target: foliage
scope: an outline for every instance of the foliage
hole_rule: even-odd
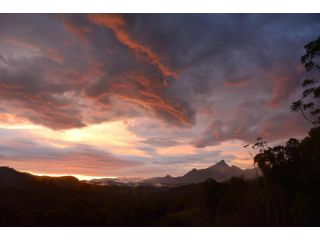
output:
[[[303,81],[302,86],[304,90],[301,98],[291,104],[291,110],[296,112],[300,112],[304,118],[315,126],[320,126],[320,83],[319,79],[313,78],[308,78]],[[301,57],[301,63],[303,63],[305,68],[307,72],[320,72],[320,65],[319,61],[320,55],[320,35],[319,38],[314,41],[312,41],[305,46],[306,54]]]

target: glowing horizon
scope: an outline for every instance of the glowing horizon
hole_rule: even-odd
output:
[[[116,179],[120,177],[108,176],[90,176],[82,175],[72,174],[68,175],[64,174],[54,174],[38,173],[31,172],[27,172],[25,173],[29,173],[33,175],[40,176],[58,177],[60,177],[71,176],[76,178],[81,181],[84,180],[90,180],[94,179],[103,178]]]

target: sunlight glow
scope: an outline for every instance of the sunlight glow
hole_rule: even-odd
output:
[[[194,147],[190,145],[183,145],[179,146],[176,146],[164,147],[157,149],[157,153],[161,155],[168,156],[182,155],[186,155],[193,154],[197,152],[197,149]]]
[[[38,176],[42,176],[57,177],[71,176],[75,177],[81,181],[84,180],[90,180],[98,178],[102,178],[117,179],[117,177],[113,176],[91,176],[75,174],[69,174],[71,175],[65,174],[52,174],[31,172],[28,171],[28,173]]]

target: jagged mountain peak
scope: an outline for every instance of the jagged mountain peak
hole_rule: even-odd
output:
[[[226,168],[230,168],[230,166],[224,161],[226,160],[222,160],[220,161],[208,168],[209,169],[217,169]]]
[[[219,165],[230,166],[224,161],[226,160],[222,160],[217,163],[214,165]]]

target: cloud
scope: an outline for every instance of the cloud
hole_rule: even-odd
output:
[[[2,25],[6,47],[1,56],[6,62],[2,67],[2,87],[11,87],[4,98],[15,98],[16,105],[9,110],[36,123],[55,129],[77,128],[93,123],[139,116],[143,114],[162,120],[171,125],[192,127],[201,116],[195,117],[206,109],[208,116],[219,109],[208,110],[217,104],[218,108],[233,107],[231,102],[234,95],[242,101],[250,95],[249,86],[268,100],[267,105],[272,108],[283,106],[296,89],[301,75],[296,68],[299,53],[291,51],[297,46],[302,47],[309,33],[307,30],[293,42],[294,33],[298,31],[293,28],[292,21],[297,22],[302,26],[297,18],[284,17],[277,20],[283,23],[279,26],[275,25],[276,21],[256,15],[144,15],[93,14],[89,15],[30,15],[22,16],[18,15],[6,16]],[[11,78],[10,74],[21,79],[28,79],[23,88],[16,88],[7,78]],[[39,94],[40,109],[36,109],[37,102],[33,103],[26,94]],[[38,36],[28,34],[34,28],[39,28],[44,31]],[[37,23],[41,20],[56,27],[50,30]],[[289,32],[281,43],[274,40],[283,32]],[[243,34],[235,32],[240,22]],[[273,32],[265,37],[264,32]],[[315,21],[313,14],[309,21]],[[47,112],[52,106],[52,113]],[[12,53],[17,54],[13,59]],[[266,51],[272,47],[273,51]],[[27,92],[34,88],[32,93]],[[280,46],[285,45],[285,50]],[[22,31],[17,30],[24,27]]]
[[[301,116],[292,114],[280,113],[282,114],[277,114],[255,121],[249,116],[238,116],[231,120],[223,121],[217,120],[211,123],[198,139],[193,141],[193,145],[199,148],[203,148],[207,146],[214,146],[226,141],[233,140],[240,140],[246,143],[254,143],[257,137],[262,137],[270,143],[271,142],[282,140],[292,137],[300,137],[306,135],[307,131],[311,127]]]
[[[294,91],[300,84],[301,80],[303,76],[296,71],[289,71],[289,69],[286,69],[282,74],[278,73],[275,73],[270,76],[270,79],[273,83],[273,92],[271,98],[267,104],[269,108],[275,108],[277,107],[287,100],[290,95],[294,93]],[[291,66],[291,69],[294,69],[294,66]]]
[[[224,86],[229,87],[241,87],[245,86],[249,84],[251,79],[250,78],[247,74],[246,76],[245,76],[238,78],[232,79],[228,79],[228,80],[224,82]]]
[[[104,79],[99,82],[93,87],[87,93],[90,98],[96,99],[96,101],[102,104],[111,97],[137,105],[148,111],[154,112],[160,119],[164,119],[176,125],[189,126],[194,123],[193,115],[193,111],[181,103],[168,99],[165,95],[165,89],[161,86],[157,85],[157,82],[152,81],[152,76],[147,77],[139,73],[129,72],[111,79],[114,81],[105,81]],[[102,88],[98,87],[102,85]]]
[[[8,165],[19,169],[43,173],[50,173],[69,174],[69,173],[94,176],[100,175],[105,176],[113,176],[122,171],[126,171],[130,168],[144,165],[140,162],[136,161],[131,161],[117,157],[104,150],[98,149],[89,145],[79,144],[75,144],[68,147],[56,147],[52,145],[47,145],[35,139],[23,138],[21,136],[17,138],[8,138],[7,141],[0,144],[0,161],[1,165]]]
[[[18,116],[26,118],[35,123],[44,125],[54,129],[58,129],[65,128],[63,129],[81,127],[85,126],[77,116],[79,112],[73,106],[72,100],[65,97],[57,97],[55,94],[63,93],[62,86],[54,83],[46,82],[39,73],[35,73],[32,66],[29,67],[25,66],[20,70],[18,66],[14,69],[0,68],[0,73],[1,77],[0,82],[0,92],[3,106],[9,112],[16,113]]]
[[[159,147],[163,147],[176,146],[181,144],[181,142],[169,139],[163,138],[149,138],[141,142],[144,143],[154,146]]]
[[[156,52],[155,52],[150,48],[140,43],[135,40],[129,35],[124,17],[122,15],[108,14],[91,14],[89,17],[90,21],[97,24],[102,25],[106,27],[111,29],[114,33],[119,42],[120,42],[137,53],[146,55],[151,62],[153,64],[157,66],[165,77],[176,76],[176,73],[166,65],[162,63],[161,59]],[[168,83],[164,82],[165,86]]]
[[[121,74],[115,76],[111,76],[107,79],[102,79],[86,93],[91,97],[97,98],[101,102],[105,101],[106,97],[111,96],[133,103],[147,110],[151,110],[159,117],[176,125],[189,126],[194,125],[194,113],[186,103],[182,102],[175,97],[166,95],[166,90],[169,86],[167,81],[169,77],[175,77],[176,73],[168,66],[162,63],[162,60],[158,54],[144,44],[140,43],[131,37],[127,29],[127,23],[122,15],[109,14],[105,15],[97,14],[89,16],[90,21],[96,24],[101,25],[112,30],[119,42],[130,49],[135,54],[141,55],[145,59],[135,59],[137,65],[123,70]]]
[[[151,159],[166,163],[175,162],[180,168],[185,162],[182,158],[157,155],[159,148],[177,148],[188,144],[198,155],[192,155],[186,161],[201,163],[201,158],[209,160],[209,153],[199,152],[235,140],[251,142],[261,135],[272,141],[306,133],[309,127],[299,115],[291,113],[289,109],[290,104],[300,92],[299,82],[304,78],[304,73],[299,66],[304,44],[316,38],[320,27],[319,15],[315,14],[275,14],[130,14],[1,14],[0,19],[0,126],[42,125],[59,133],[68,130],[80,128],[85,130],[93,125],[122,121],[128,131],[136,136],[127,152],[145,152],[137,156],[130,156],[129,160],[139,161],[138,157],[142,156],[143,168],[134,171],[146,174],[149,169],[164,169],[167,164],[154,164]],[[101,156],[94,150],[81,150],[72,149],[58,151],[66,156],[78,158],[77,153],[86,154],[93,152],[84,166],[90,168],[90,162],[100,171],[98,163],[91,159]],[[213,153],[210,162],[223,155]],[[38,148],[35,152],[52,151],[52,149]],[[223,154],[237,157],[238,161],[244,158],[234,154]],[[114,157],[121,159],[120,154]]]
[[[83,15],[71,14],[65,15],[57,14],[56,17],[63,22],[63,24],[67,32],[69,32],[74,35],[82,41],[85,45],[88,44],[89,44],[88,40],[88,34],[93,30],[87,25]],[[81,24],[78,23],[81,22]]]
[[[90,124],[136,116],[146,112],[150,117],[154,117],[176,126],[189,127],[195,123],[194,112],[186,101],[167,93],[168,85],[167,80],[173,81],[174,75],[169,66],[162,63],[162,58],[154,51],[130,37],[126,30],[124,19],[119,15],[114,15],[116,21],[110,20],[110,16],[91,15],[88,17],[84,15],[27,15],[23,17],[19,15],[5,17],[4,34],[1,40],[5,43],[1,57],[3,63],[0,67],[1,76],[0,83],[3,101],[11,103],[6,105],[8,112],[27,118],[33,123],[42,125],[56,130],[82,127]],[[42,34],[38,36],[28,34],[34,28],[38,28],[47,33],[48,29],[37,23],[42,19],[49,25],[55,26],[48,35],[54,37],[50,38]],[[108,34],[105,29],[108,25],[112,31]],[[25,27],[23,31],[19,31],[21,27]],[[129,112],[127,106],[131,106]]]

